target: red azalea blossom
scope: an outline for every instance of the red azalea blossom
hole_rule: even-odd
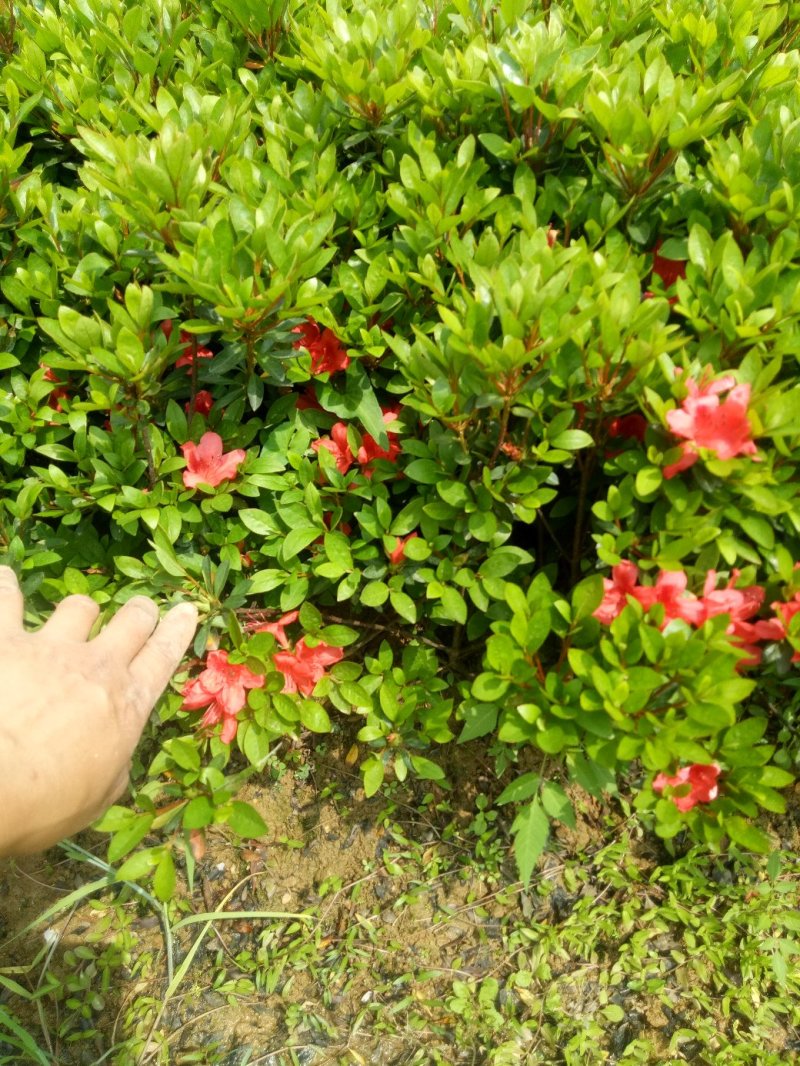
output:
[[[194,362],[195,354],[193,347],[193,335],[181,329],[180,334],[180,342],[182,346],[182,352],[175,364],[176,368],[184,366],[191,368]],[[163,320],[160,328],[169,342],[173,331],[173,320]],[[211,350],[205,347],[199,346],[196,350],[196,358],[207,359],[213,358],[214,354]]]
[[[347,439],[347,423],[339,422],[332,427],[330,437],[322,437],[312,443],[313,450],[317,452],[322,448],[330,452],[334,457],[338,471],[344,475],[355,460]]]
[[[653,258],[652,273],[660,278],[665,289],[670,289],[678,280],[686,278],[686,261],[669,259],[661,255],[659,251],[663,244],[663,240],[658,240],[653,251]],[[673,302],[678,298],[674,297],[669,302]]]
[[[634,439],[644,443],[647,422],[643,415],[636,412],[613,419],[608,426],[608,436],[612,438],[619,438]]]
[[[209,413],[213,406],[214,400],[212,394],[206,390],[201,390],[196,393],[193,401],[189,401],[185,406],[185,410],[188,415],[195,412],[205,416]]]
[[[208,707],[201,723],[204,728],[223,722],[221,740],[225,743],[230,743],[237,733],[237,713],[246,706],[247,698],[246,690],[261,687],[264,683],[264,676],[254,674],[243,664],[232,664],[228,662],[228,652],[220,650],[210,652],[207,657],[205,669],[197,677],[186,682],[183,688],[183,709],[192,710]]]
[[[788,628],[793,617],[800,612],[800,591],[795,593],[793,600],[786,602],[774,602],[770,605],[776,613],[776,617],[771,621],[776,628],[780,630],[780,639],[785,639],[788,635]],[[795,651],[792,657],[792,662],[800,662],[800,651]]]
[[[272,658],[276,669],[284,674],[285,681],[283,689],[284,693],[300,693],[307,696],[311,695],[317,683],[325,674],[325,667],[341,660],[344,654],[342,648],[335,648],[322,643],[312,648],[308,647],[303,637],[296,645],[293,652],[284,651],[275,653]]]
[[[396,537],[396,546],[391,551],[387,553],[388,558],[391,565],[398,565],[405,560],[405,547],[408,541],[418,537],[417,532],[412,532],[406,538]]]
[[[380,448],[370,434],[365,434],[362,438],[362,444],[358,451],[356,458],[359,464],[364,468],[375,459],[384,459],[391,462],[395,461],[401,450],[398,434],[388,433],[389,448],[385,449]],[[399,418],[399,405],[382,408],[384,424],[388,426]],[[363,470],[366,476],[371,477],[373,471]]]
[[[187,461],[187,467],[183,474],[183,480],[186,488],[193,488],[200,484],[206,484],[216,488],[222,481],[233,479],[236,475],[238,466],[244,461],[246,454],[241,448],[223,454],[223,442],[219,435],[210,431],[203,434],[198,444],[189,441],[180,447]]]
[[[646,611],[658,603],[663,604],[665,610],[662,628],[674,619],[679,618],[693,625],[700,626],[706,618],[706,612],[703,602],[692,594],[686,592],[687,576],[684,571],[661,571],[658,576],[654,585],[648,587],[642,586],[632,589],[631,593],[642,605]]]
[[[670,478],[694,464],[699,457],[696,448],[703,448],[715,453],[718,458],[725,460],[741,455],[753,455],[757,450],[752,438],[752,430],[747,417],[747,408],[750,397],[750,384],[736,385],[733,377],[727,375],[705,385],[699,385],[691,379],[687,380],[688,393],[680,409],[668,411],[666,417],[670,430],[677,436],[685,439],[681,446],[683,454],[679,461],[663,468],[664,478]],[[720,404],[719,394],[728,391],[728,397]]]
[[[297,411],[309,409],[322,411],[324,410],[317,397],[313,385],[308,385],[297,397],[295,405]]]
[[[285,627],[297,621],[299,616],[299,611],[295,610],[284,614],[277,621],[265,623],[255,628],[254,632],[267,632],[272,634],[281,648],[286,649],[289,647],[289,641],[286,635]]]
[[[322,373],[334,373],[345,370],[349,367],[350,360],[340,342],[333,332],[327,328],[322,329],[312,318],[308,318],[305,323],[294,328],[292,332],[300,335],[301,339],[294,343],[293,349],[307,349],[311,356],[311,373],[315,375]]]
[[[670,797],[678,809],[683,812],[691,810],[696,804],[710,802],[719,796],[718,779],[721,768],[718,764],[694,764],[679,769],[676,775],[670,776],[660,772],[653,781],[653,789],[660,793],[666,788],[680,788],[687,785],[689,790]]]
[[[637,584],[638,570],[635,564],[629,561],[623,561],[612,569],[612,579],[604,578],[604,595],[603,600],[592,616],[604,624],[609,624],[620,614],[627,604],[627,596],[633,594]]]

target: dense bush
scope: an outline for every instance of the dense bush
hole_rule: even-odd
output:
[[[0,175],[2,545],[22,576],[34,623],[65,593],[88,592],[110,612],[134,592],[199,603],[203,620],[187,667],[154,715],[155,758],[135,768],[135,804],[109,811],[110,859],[135,879],[155,869],[159,895],[172,893],[174,848],[200,849],[202,829],[216,820],[249,837],[264,830],[258,815],[234,796],[280,736],[329,731],[332,713],[358,722],[358,757],[368,794],[409,774],[444,784],[436,746],[488,737],[499,774],[531,744],[548,758],[507,786],[499,800],[517,803],[517,861],[527,878],[553,819],[571,820],[571,781],[598,795],[624,787],[660,833],[766,849],[758,809],[782,810],[781,787],[792,781],[800,543],[800,228],[799,5],[755,0],[377,2],[142,1],[131,8],[101,0],[34,0],[3,25]]]

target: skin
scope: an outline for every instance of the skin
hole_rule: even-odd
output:
[[[23,629],[23,600],[14,571],[0,565],[0,677],[3,683],[0,704],[0,855],[18,855],[41,850],[95,821],[126,789],[132,755],[152,709],[184,655],[197,627],[197,611],[190,603],[175,606],[160,619],[156,603],[143,596],[132,597],[91,641],[89,635],[100,609],[88,596],[72,595],[60,602],[44,626],[33,634]]]

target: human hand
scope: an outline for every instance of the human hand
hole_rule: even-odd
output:
[[[142,595],[131,598],[93,640],[87,639],[100,609],[88,596],[72,595],[61,601],[41,629],[30,634],[23,629],[23,600],[13,569],[0,565],[0,809],[0,854],[20,854],[40,850],[75,832],[99,817],[127,786],[131,757],[151,710],[179,664],[193,636],[197,622],[197,610],[188,602],[174,606],[160,621],[157,604]]]

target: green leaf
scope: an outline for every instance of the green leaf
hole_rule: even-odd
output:
[[[227,818],[227,823],[239,836],[247,838],[256,838],[267,834],[267,827],[258,811],[248,803],[242,801],[234,800],[231,804],[231,811]]]
[[[291,530],[286,536],[282,546],[282,557],[284,562],[287,562],[320,537],[321,532],[320,528],[307,526]]]
[[[520,802],[530,798],[538,792],[541,781],[540,775],[532,772],[528,772],[519,777],[508,785],[501,793],[496,802],[499,806],[511,802]]]
[[[543,784],[541,796],[543,808],[550,817],[555,819],[570,827],[576,827],[575,814],[572,802],[560,784],[553,781],[548,781]]]
[[[378,756],[372,756],[361,765],[365,794],[368,798],[376,794],[383,782],[385,774],[385,770],[383,762]]]
[[[202,795],[191,800],[184,809],[182,822],[183,828],[188,830],[201,828],[213,824],[215,815],[215,808],[209,797]]]
[[[602,576],[598,574],[589,577],[578,583],[573,590],[571,599],[572,605],[572,616],[573,622],[578,622],[592,615],[602,601],[604,593],[604,585]]]
[[[150,830],[154,816],[149,813],[143,813],[134,816],[125,827],[116,832],[109,843],[108,854],[108,862],[112,864],[132,850],[147,834]]]
[[[409,479],[416,481],[422,484],[434,484],[444,479],[447,476],[440,466],[431,459],[415,459],[405,468],[404,472]]]
[[[661,470],[655,467],[648,466],[641,469],[637,473],[635,479],[635,490],[638,497],[646,497],[655,493],[660,487],[663,480],[663,476]]]
[[[594,441],[590,434],[582,430],[575,429],[563,431],[548,443],[554,448],[570,451],[592,446]]]
[[[446,586],[442,589],[441,600],[441,613],[447,618],[459,624],[465,624],[467,617],[467,607],[462,595],[453,586]]]
[[[163,847],[145,849],[134,853],[116,870],[116,881],[137,881],[147,876],[158,863],[163,853]]]
[[[740,816],[733,815],[725,818],[723,824],[725,830],[733,842],[751,851],[758,853],[767,853],[772,850],[772,844],[768,835]]]
[[[332,727],[329,716],[322,705],[316,701],[312,700],[303,700],[300,706],[300,721],[306,728],[315,733],[326,733],[330,732]]]
[[[440,766],[431,760],[419,755],[411,755],[411,763],[417,775],[424,780],[428,780],[441,781],[445,779],[445,772]]]
[[[165,848],[157,865],[153,880],[153,890],[156,898],[163,902],[167,902],[173,898],[176,882],[176,874],[174,861],[171,852]]]
[[[389,595],[390,602],[393,608],[398,615],[408,622],[414,624],[417,620],[417,609],[413,600],[406,594],[400,591],[392,589]]]
[[[386,584],[380,581],[372,581],[365,585],[360,594],[360,601],[364,606],[371,607],[379,607],[385,602],[389,595],[389,590]]]
[[[512,825],[512,833],[514,833],[514,850],[521,881],[527,886],[537,860],[544,850],[549,836],[549,821],[538,801],[534,801],[518,813]]]

